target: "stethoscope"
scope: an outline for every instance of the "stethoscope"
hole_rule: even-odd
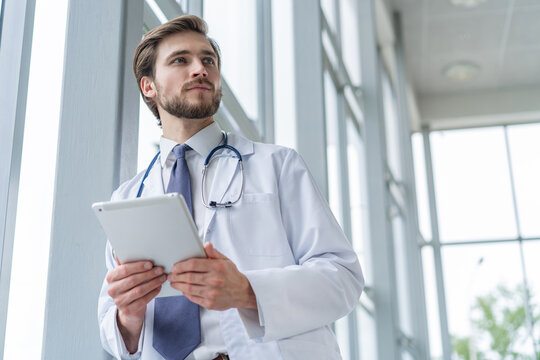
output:
[[[204,206],[210,209],[215,208],[228,208],[237,203],[241,198],[243,194],[244,180],[244,169],[242,157],[237,149],[230,145],[228,145],[228,136],[226,132],[223,132],[223,145],[219,145],[213,148],[206,158],[204,162],[202,174],[202,180],[201,195]],[[205,196],[205,189],[207,172],[211,162],[218,157],[213,155],[218,151],[223,149],[227,149],[231,151],[236,155],[241,171],[241,188],[238,197],[233,201],[222,202],[214,201],[207,202]],[[149,174],[157,159],[161,152],[158,152],[150,163],[141,181],[137,195],[137,199],[141,196],[144,186],[144,182]]]

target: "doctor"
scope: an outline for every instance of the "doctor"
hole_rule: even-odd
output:
[[[255,143],[237,135],[223,133],[213,119],[221,101],[220,56],[217,44],[207,36],[206,23],[196,16],[186,15],[172,20],[148,32],[135,50],[134,71],[142,95],[162,127],[160,153],[141,187],[146,170],[120,186],[113,194],[112,200],[135,198],[140,190],[143,197],[163,194],[178,182],[180,168],[185,170],[181,183],[191,191],[192,213],[207,255],[206,259],[191,259],[177,263],[169,275],[148,261],[118,264],[108,243],[106,250],[106,263],[108,270],[99,299],[98,317],[103,348],[117,359],[235,359],[341,359],[335,336],[328,325],[347,314],[356,306],[363,287],[363,277],[357,257],[321,195],[300,156],[293,150],[270,144]],[[202,171],[204,160],[213,149],[225,141],[242,155],[245,170],[243,176],[236,155],[229,150],[220,150],[211,162],[204,190],[202,186]],[[186,297],[171,297],[178,311],[154,298],[166,280]],[[229,208],[207,208],[202,201],[203,191],[207,201],[232,202],[240,196],[239,201]],[[160,348],[165,342],[169,350],[182,343],[192,341],[191,345],[171,354]],[[166,305],[169,312],[164,326],[159,314]],[[194,318],[182,306],[198,310]],[[177,325],[184,330],[175,333]]]

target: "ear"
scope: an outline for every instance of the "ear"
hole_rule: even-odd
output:
[[[144,95],[149,98],[152,98],[156,96],[156,90],[155,85],[152,78],[148,76],[143,76],[141,79],[140,83],[140,87]]]

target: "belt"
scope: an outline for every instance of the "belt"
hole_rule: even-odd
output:
[[[229,360],[229,356],[226,354],[221,353],[217,355],[218,356],[213,359],[214,360]]]

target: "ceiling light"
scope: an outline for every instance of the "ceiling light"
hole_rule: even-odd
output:
[[[480,67],[472,62],[460,61],[449,65],[443,69],[443,75],[448,79],[455,82],[465,82],[469,81],[477,76],[480,71]]]
[[[450,0],[450,1],[453,5],[461,7],[465,7],[470,8],[478,6],[483,3],[487,1],[488,0]]]

